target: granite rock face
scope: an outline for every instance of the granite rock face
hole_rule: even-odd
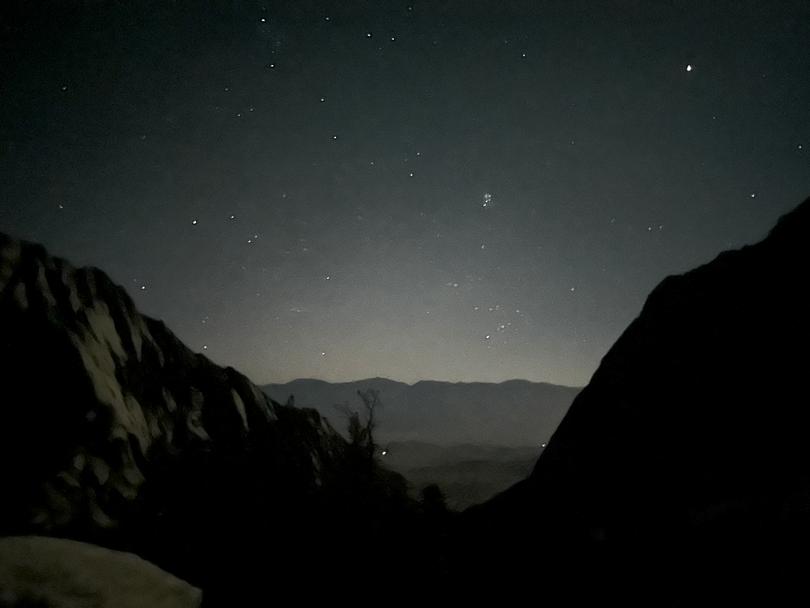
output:
[[[211,605],[253,601],[271,571],[279,584],[310,577],[340,580],[367,549],[400,532],[412,508],[403,479],[364,460],[316,411],[279,405],[237,371],[217,366],[201,354],[192,352],[161,322],[139,314],[127,293],[96,268],[75,268],[36,245],[0,236],[0,485],[0,535],[39,535],[60,536],[133,552],[200,587]],[[341,546],[339,562],[316,557]]]
[[[0,539],[0,606],[7,608],[34,606],[47,606],[51,608],[83,608],[89,606],[100,608],[199,608],[202,600],[201,591],[161,570],[137,556],[70,540],[31,536],[27,537],[9,537]]]
[[[116,528],[127,510],[140,496],[150,464],[190,451],[239,454],[252,438],[282,427],[297,426],[308,435],[307,442],[294,443],[302,433],[290,434],[283,449],[307,463],[305,483],[316,487],[322,460],[335,458],[343,442],[317,413],[303,410],[279,412],[281,407],[235,370],[214,365],[203,355],[191,352],[162,323],[139,314],[129,296],[97,268],[73,268],[69,263],[49,256],[42,247],[0,236],[0,365],[3,397],[0,415],[2,466],[12,501],[4,505],[3,525],[18,523],[53,532],[79,527]]]

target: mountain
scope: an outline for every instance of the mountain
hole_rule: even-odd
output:
[[[607,353],[592,379],[576,399],[539,459],[530,477],[482,506],[467,511],[457,565],[458,577],[485,576],[490,580],[539,580],[546,598],[560,596],[574,605],[596,601],[664,605],[805,605],[810,597],[805,585],[810,537],[810,413],[807,396],[808,345],[810,341],[810,199],[785,216],[761,243],[722,253],[709,263],[684,274],[666,278],[651,292],[641,312]]]
[[[367,574],[383,580],[419,537],[407,531],[415,512],[401,477],[376,466],[342,438],[315,410],[281,406],[234,369],[222,368],[182,344],[162,322],[140,315],[127,293],[96,268],[78,268],[50,255],[40,246],[0,235],[0,479],[0,534],[60,536],[134,552],[203,589],[207,605],[237,605],[263,591],[267,572],[273,572],[279,586],[315,576],[327,584],[348,580],[367,552],[382,544],[397,543],[401,549],[385,564],[369,564]]]
[[[379,413],[378,437],[382,443],[394,441],[417,441],[441,445],[464,444],[484,444],[517,447],[538,446],[547,441],[580,389],[571,387],[517,380],[495,383],[456,383],[432,381],[422,381],[411,385],[381,378],[332,384],[318,380],[302,379],[283,384],[269,384],[261,388],[273,398],[284,403],[292,394],[295,404],[313,408],[339,426],[345,424],[335,406],[345,403],[359,410],[357,390],[378,389],[383,406]]]

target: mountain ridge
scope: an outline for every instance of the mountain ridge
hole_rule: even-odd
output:
[[[288,383],[263,385],[262,389],[272,398],[282,403],[293,397],[294,403],[313,408],[331,421],[341,414],[335,406],[356,405],[358,391],[379,390],[382,406],[376,414],[378,421],[377,436],[382,442],[397,441],[422,441],[444,445],[471,443],[520,447],[537,446],[546,442],[579,389],[572,387],[515,379],[498,383],[476,382],[450,382],[426,380],[408,384],[383,378],[372,378],[353,382],[331,383],[320,380],[298,379]]]
[[[521,384],[542,385],[577,390],[581,390],[582,386],[562,384],[546,381],[536,381],[523,378],[512,378],[496,382],[484,381],[457,381],[434,379],[422,379],[412,382],[403,381],[381,376],[375,376],[351,380],[332,381],[314,377],[301,377],[282,382],[266,382],[256,383],[260,386],[281,386],[304,382],[321,383],[331,385],[351,385],[361,383],[384,382],[411,387],[422,383],[448,385],[497,385]]]

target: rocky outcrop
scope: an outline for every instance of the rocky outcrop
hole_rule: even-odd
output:
[[[202,598],[201,591],[174,577],[136,556],[70,540],[32,536],[28,537],[9,537],[0,539],[0,606],[7,608],[38,606],[47,606],[51,608],[78,608],[90,606],[98,608],[199,608]]]
[[[306,577],[341,580],[364,551],[399,533],[412,508],[403,479],[364,460],[316,411],[277,404],[237,371],[220,367],[184,346],[161,322],[139,314],[128,294],[98,269],[74,267],[48,255],[42,247],[0,236],[0,529],[0,534],[43,534],[67,537],[134,552],[205,590],[208,605],[252,602],[271,570],[281,586]],[[340,547],[340,561],[314,560],[313,555]]]
[[[308,478],[300,482],[317,487],[323,461],[336,458],[343,442],[322,418],[312,411],[279,412],[281,407],[235,370],[214,365],[203,355],[191,352],[161,322],[138,314],[130,297],[99,270],[91,268],[76,269],[63,260],[50,257],[43,248],[0,236],[0,367],[3,377],[0,429],[4,484],[13,500],[5,505],[2,526],[29,526],[51,532],[80,527],[115,528],[140,496],[151,464],[193,451],[235,455],[244,450],[251,440],[275,430],[286,451],[307,464],[298,470]],[[307,436],[304,443],[300,432],[289,432],[297,425]]]

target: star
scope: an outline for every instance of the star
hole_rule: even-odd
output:
[[[687,72],[691,72],[693,70],[693,66],[691,64],[687,64],[686,69]]]
[[[197,219],[193,219],[191,222],[191,224],[196,226],[198,222],[198,220]]]

